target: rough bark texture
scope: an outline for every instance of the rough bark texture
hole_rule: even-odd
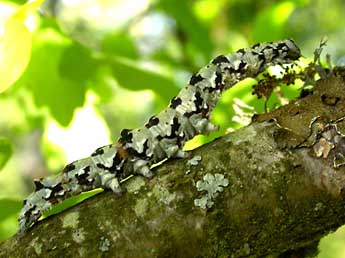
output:
[[[345,115],[345,95],[344,72],[340,70],[328,79],[319,81],[313,93],[273,112],[256,117],[256,121],[247,127],[225,136],[192,152],[190,157],[201,157],[200,161],[196,158],[191,162],[182,159],[169,161],[155,169],[157,176],[150,181],[136,176],[125,183],[126,193],[119,197],[110,192],[100,194],[66,211],[42,221],[20,239],[15,237],[0,245],[0,257],[264,257],[288,257],[293,253],[305,254],[305,250],[313,250],[322,236],[345,223],[345,202],[344,198],[345,170],[343,166],[335,168],[333,164],[334,152],[342,152],[343,144],[328,151],[324,148],[321,157],[314,143],[309,141],[311,133],[310,125],[314,118],[321,115],[323,121],[333,121]],[[196,203],[207,205],[212,207],[200,208]],[[343,127],[340,121],[338,125],[339,131]]]

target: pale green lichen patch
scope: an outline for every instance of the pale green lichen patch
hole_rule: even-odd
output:
[[[80,244],[81,243],[85,240],[85,234],[83,229],[77,229],[76,231],[72,233],[72,238],[75,242]]]
[[[138,218],[139,217],[143,217],[145,215],[148,208],[149,203],[147,199],[137,199],[136,203],[134,207],[134,210]]]
[[[153,189],[153,195],[158,201],[163,203],[167,205],[168,205],[176,198],[176,194],[174,193],[170,193],[167,189],[162,186],[158,184],[156,184]]]
[[[146,182],[144,178],[139,176],[135,177],[134,177],[125,184],[127,192],[132,193],[138,193],[140,189],[144,186],[145,186]]]
[[[72,228],[77,228],[79,220],[79,212],[71,212],[65,215],[63,219],[63,228],[71,227]]]
[[[35,253],[39,256],[41,255],[42,251],[42,243],[38,243],[38,237],[34,238],[30,243],[30,244],[34,249]]]
[[[253,126],[247,126],[249,127],[241,128],[243,129],[235,132],[237,133],[234,133],[226,135],[225,140],[225,142],[231,142],[235,145],[238,145],[242,143],[250,142],[257,137],[258,132],[257,131]],[[242,135],[239,137],[238,133]]]
[[[103,237],[101,237],[99,249],[100,251],[105,252],[109,251],[110,243],[110,242],[107,238]]]
[[[193,157],[187,161],[186,165],[189,166],[197,166],[201,160],[203,158],[199,155],[197,155]]]
[[[243,253],[244,254],[248,256],[249,254],[250,256],[250,251],[251,253],[250,247],[248,243],[245,243],[242,249]]]
[[[229,182],[228,179],[224,178],[224,174],[218,174],[213,175],[209,173],[207,173],[203,178],[203,180],[201,180],[197,181],[196,186],[198,191],[206,191],[205,195],[198,199],[194,199],[194,205],[204,209],[209,208],[211,208],[214,204],[213,200],[218,196],[219,192],[222,192],[224,189],[224,187],[228,186]]]
[[[79,257],[86,257],[87,255],[87,249],[82,246],[79,248],[78,247],[78,251]]]
[[[202,208],[205,209],[208,207],[210,208],[211,207],[215,204],[214,203],[209,197],[205,195],[206,196],[200,197],[202,198],[196,199],[194,201],[194,205]]]

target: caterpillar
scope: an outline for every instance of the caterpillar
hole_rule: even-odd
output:
[[[109,189],[116,193],[121,193],[120,181],[131,175],[137,174],[149,178],[153,177],[150,166],[167,159],[175,157],[184,158],[188,154],[182,150],[185,142],[199,134],[203,134],[219,129],[210,122],[210,115],[223,91],[230,88],[237,83],[247,77],[255,77],[269,66],[279,64],[292,63],[301,56],[300,50],[293,40],[280,41],[256,44],[249,48],[241,49],[231,54],[218,56],[191,77],[188,84],[176,96],[172,98],[168,107],[158,114],[151,117],[145,125],[134,130],[123,129],[117,142],[100,148],[93,152],[90,157],[72,162],[63,169],[61,174],[51,176],[35,181],[35,191],[24,200],[24,205],[19,216],[19,234],[23,233],[33,226],[46,210],[72,196],[97,188]]]

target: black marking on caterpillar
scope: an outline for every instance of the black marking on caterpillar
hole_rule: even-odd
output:
[[[255,77],[271,65],[287,63],[291,63],[300,57],[300,50],[292,40],[257,44],[251,48],[241,49],[234,53],[225,56],[221,55],[215,58],[206,66],[192,76],[187,86],[181,90],[179,94],[171,100],[170,105],[164,110],[151,118],[144,126],[132,130],[126,129],[122,130],[120,138],[116,143],[99,148],[87,158],[75,161],[65,167],[62,174],[46,177],[36,183],[36,190],[28,196],[20,213],[19,219],[20,233],[27,231],[40,217],[44,211],[61,202],[67,198],[92,189],[100,187],[111,190],[117,193],[121,193],[120,181],[130,175],[139,174],[149,178],[153,176],[150,166],[167,158],[176,157],[186,157],[186,153],[182,151],[184,143],[199,134],[205,134],[218,128],[209,122],[210,114],[224,90],[228,89],[246,77]]]
[[[189,83],[190,85],[194,85],[199,82],[203,80],[205,78],[203,78],[199,75],[193,75],[190,80]]]
[[[158,124],[159,123],[159,119],[156,117],[151,117],[148,122],[148,123],[145,124],[145,127],[148,128],[149,128]]]
[[[66,166],[65,167],[62,172],[66,173],[70,171],[75,169],[75,166],[73,164],[69,164]]]
[[[121,140],[125,142],[130,142],[128,143],[132,142],[132,138],[133,136],[129,129],[123,129],[120,134],[121,136]]]
[[[175,109],[176,109],[177,106],[182,104],[182,102],[181,98],[177,97],[173,97],[173,98],[170,103],[170,106],[168,107]],[[157,123],[158,125],[158,122]]]
[[[211,61],[213,63],[211,64],[217,65],[223,63],[229,63],[229,61],[227,57],[223,55],[219,55],[219,56],[215,58]]]
[[[99,148],[90,155],[93,156],[102,155],[104,152],[105,151],[101,148]],[[72,164],[69,164],[73,166],[73,162]]]

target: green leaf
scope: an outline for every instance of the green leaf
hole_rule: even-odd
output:
[[[22,201],[15,200],[9,199],[0,199],[0,221],[2,221],[13,215],[18,214],[22,206]]]
[[[133,90],[140,90],[149,89],[155,92],[159,96],[160,96],[167,101],[171,99],[180,89],[173,80],[173,79],[158,73],[148,70],[144,69],[140,67],[135,63],[130,61],[118,58],[111,59],[106,59],[112,70],[112,72],[119,84],[124,87]]]
[[[209,23],[214,22],[220,16],[222,11],[225,9],[228,2],[227,0],[220,0],[216,1],[212,0],[203,0],[201,1],[196,1],[194,4],[194,10],[196,14],[199,18],[205,22]]]
[[[100,67],[95,73],[92,79],[88,85],[89,89],[91,89],[100,97],[100,101],[101,103],[105,103],[112,100],[112,99],[114,95],[114,91],[112,87],[112,83],[108,81],[110,76],[111,78],[111,71],[109,71],[108,67]]]
[[[12,145],[10,141],[4,138],[0,138],[0,170],[4,167],[7,162],[12,154]]]
[[[58,71],[61,76],[66,79],[69,79],[78,83],[83,84],[91,77],[92,77],[94,73],[97,68],[97,64],[96,60],[92,58],[89,49],[77,43],[75,43],[68,46],[63,50],[62,54],[61,59],[58,66]]]
[[[48,211],[43,214],[42,219],[46,218],[52,215],[60,213],[65,210],[76,205],[89,198],[102,192],[103,192],[103,189],[98,188],[87,192],[84,192],[76,196],[71,197],[62,202],[63,203],[58,204]]]
[[[111,56],[120,56],[129,58],[133,59],[137,59],[139,55],[138,51],[132,38],[128,34],[128,32],[120,32],[116,33],[110,34],[105,37],[102,42],[102,50],[106,55]]]
[[[28,1],[26,0],[10,0],[8,1],[19,5],[20,5],[24,4]]]
[[[71,120],[75,109],[83,105],[86,91],[86,78],[79,80],[77,79],[83,77],[84,73],[78,70],[78,63],[73,63],[75,67],[69,66],[71,73],[62,73],[60,63],[68,49],[73,49],[73,43],[67,38],[63,36],[53,29],[42,29],[34,39],[34,46],[30,63],[25,73],[18,83],[23,84],[32,92],[35,103],[38,107],[47,107],[53,117],[63,126],[67,126]],[[84,66],[80,62],[79,66]],[[76,75],[72,75],[75,71]]]

